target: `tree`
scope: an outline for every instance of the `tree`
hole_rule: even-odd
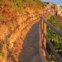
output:
[[[58,46],[58,48],[62,48],[62,45],[58,44],[61,43],[62,39],[57,33],[52,30],[50,29],[52,28],[47,28],[47,33],[48,39],[54,43],[57,49]],[[57,18],[53,16],[52,15],[50,19],[47,20],[57,28],[60,30],[62,30],[61,21]]]

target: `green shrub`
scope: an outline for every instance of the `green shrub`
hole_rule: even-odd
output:
[[[3,17],[2,13],[1,15],[0,13],[0,19],[4,18]]]
[[[54,42],[57,48],[58,45],[59,47],[59,42],[61,42],[62,40],[62,38],[55,32],[50,28],[47,28],[47,35],[49,40]],[[59,19],[53,16],[49,19],[47,20],[57,28],[60,30],[62,30],[62,26],[59,24],[61,23]]]
[[[1,50],[0,52],[0,56],[4,56],[4,54]]]

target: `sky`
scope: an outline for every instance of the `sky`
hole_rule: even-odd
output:
[[[53,3],[58,4],[62,5],[62,0],[41,0],[43,1],[50,2],[55,2]]]

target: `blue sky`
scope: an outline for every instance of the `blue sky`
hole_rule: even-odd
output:
[[[44,1],[48,2],[46,1],[51,2],[55,2],[53,3],[62,5],[62,0],[41,0]]]

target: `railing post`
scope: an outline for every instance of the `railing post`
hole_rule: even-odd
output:
[[[46,36],[46,25],[43,21],[43,20],[42,18],[41,25],[42,28],[41,28],[45,34]],[[42,36],[42,47],[44,47],[46,50],[46,40],[44,36],[43,37],[43,33],[41,34]],[[42,48],[43,56],[46,57],[46,53],[44,49]]]
[[[39,40],[40,38],[39,43],[39,50],[41,62],[46,62],[46,60],[43,53],[42,48],[42,47],[43,35],[41,29],[42,31],[42,26],[44,25],[41,26],[42,23],[43,25],[43,21],[40,20],[39,27],[39,38],[40,36]]]

